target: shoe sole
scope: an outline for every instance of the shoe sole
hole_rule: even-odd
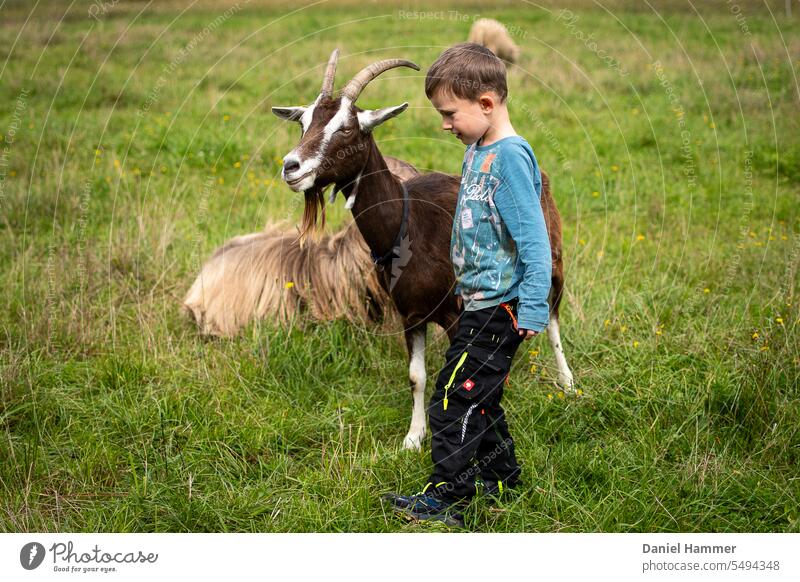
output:
[[[398,515],[405,518],[410,521],[418,522],[425,521],[438,521],[450,527],[465,529],[464,522],[447,514],[434,514],[423,517],[413,511],[407,507],[400,507],[395,504],[393,498],[382,496],[381,501],[391,506],[391,509]]]
[[[463,521],[446,514],[440,514],[428,515],[423,517],[407,509],[396,508],[395,512],[399,515],[413,522],[432,521],[440,522],[449,527],[464,529],[465,525]]]

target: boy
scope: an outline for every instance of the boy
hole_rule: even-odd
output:
[[[451,132],[466,146],[451,240],[451,254],[456,276],[456,294],[461,296],[463,309],[428,409],[432,437],[431,450],[434,471],[420,494],[408,496],[391,493],[382,498],[396,510],[417,519],[432,519],[463,528],[463,517],[460,510],[475,493],[475,476],[480,473],[487,494],[496,497],[519,482],[520,469],[500,402],[513,357],[522,342],[544,330],[549,320],[548,297],[552,273],[551,250],[540,201],[541,177],[533,151],[525,139],[516,134],[510,122],[506,104],[507,92],[505,65],[490,51],[477,43],[462,43],[445,50],[427,72],[425,87],[427,97],[442,116],[442,129]]]

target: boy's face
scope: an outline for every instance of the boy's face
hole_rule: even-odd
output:
[[[492,92],[481,95],[478,101],[465,100],[440,91],[431,98],[431,102],[442,117],[442,129],[452,133],[466,145],[470,145],[478,141],[490,127],[490,117],[496,97]]]

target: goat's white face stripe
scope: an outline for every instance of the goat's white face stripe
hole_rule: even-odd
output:
[[[321,95],[317,97],[314,103],[307,108],[303,114],[300,119],[301,124],[303,133],[304,136],[311,122],[315,108],[318,103]]]
[[[349,117],[350,101],[347,97],[342,97],[340,103],[340,108],[324,129],[323,139],[320,145],[320,152],[324,151],[325,147],[332,137],[334,133],[340,129],[345,123]]]
[[[342,97],[340,103],[340,108],[325,127],[318,151],[313,155],[303,160],[300,160],[300,168],[292,173],[301,176],[316,171],[324,158],[324,154],[327,145],[333,137],[334,133],[340,129],[346,122],[350,114],[350,100],[346,97]],[[306,111],[301,118],[301,123],[303,127],[304,136],[311,122],[315,108],[322,96],[318,96],[314,103]]]

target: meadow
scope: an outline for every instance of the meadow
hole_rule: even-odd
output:
[[[397,57],[415,61],[423,70],[394,69],[370,84],[358,101],[364,109],[410,102],[409,109],[374,132],[380,150],[428,171],[460,172],[464,146],[444,131],[423,90],[425,70],[446,47],[465,40],[475,17],[493,17],[506,24],[523,53],[508,71],[511,120],[549,174],[563,220],[566,285],[560,332],[580,392],[566,395],[554,383],[555,364],[544,336],[530,341],[519,350],[504,401],[525,474],[520,492],[496,508],[477,498],[466,513],[471,530],[491,532],[800,532],[800,300],[797,296],[800,259],[800,15],[784,15],[782,2],[458,2],[225,2],[6,2],[0,5],[0,278],[4,299],[0,316],[0,531],[208,532],[378,532],[442,530],[441,526],[409,523],[385,512],[378,499],[384,491],[419,491],[429,472],[429,446],[417,454],[400,449],[411,416],[405,349],[398,327],[301,320],[286,328],[260,321],[232,340],[203,340],[179,306],[205,258],[231,236],[259,231],[268,220],[300,221],[302,202],[280,179],[281,158],[297,143],[299,128],[270,114],[274,105],[306,105],[317,96],[327,56],[340,47],[337,88],[372,60]],[[429,330],[428,394],[448,343],[439,330]],[[352,219],[340,200],[327,210],[332,231]]]

